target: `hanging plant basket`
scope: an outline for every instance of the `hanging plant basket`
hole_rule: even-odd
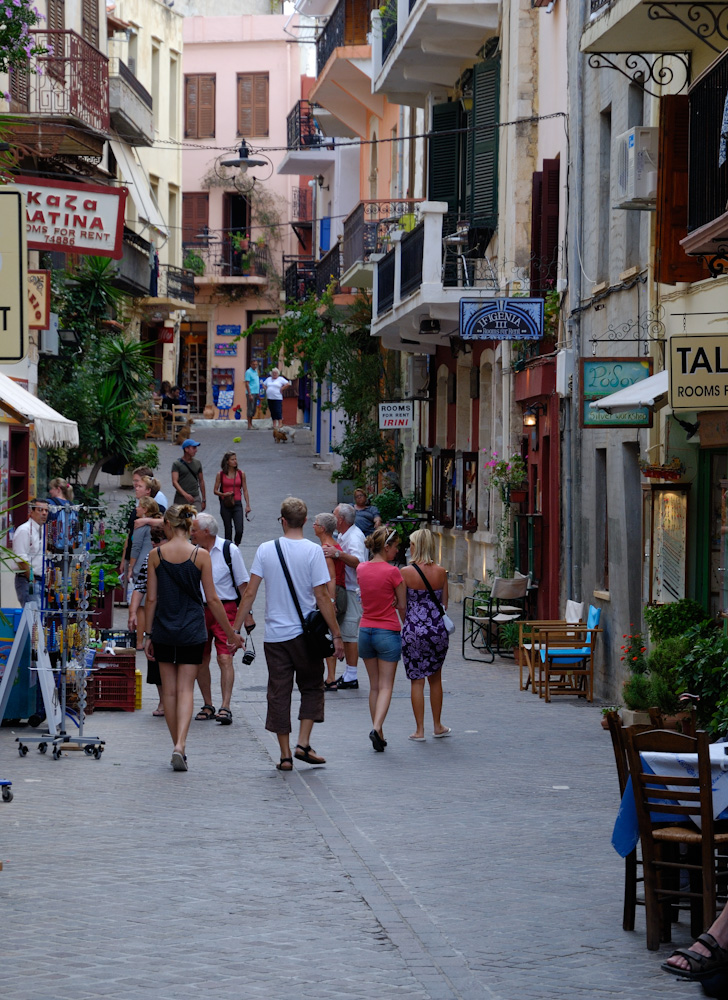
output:
[[[511,487],[508,492],[508,498],[511,503],[522,503],[527,501],[528,497],[528,488],[524,486],[522,487]]]

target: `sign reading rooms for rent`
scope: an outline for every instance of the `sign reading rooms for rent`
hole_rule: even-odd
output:
[[[700,335],[696,336],[674,336],[670,339],[669,402],[673,410],[693,411],[700,410],[728,410],[728,335]]]
[[[414,427],[413,414],[413,406],[412,402],[385,402],[379,404],[379,429],[407,429]]]

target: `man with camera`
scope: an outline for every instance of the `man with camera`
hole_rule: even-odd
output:
[[[306,643],[302,621],[318,607],[331,633],[337,658],[343,658],[344,648],[335,613],[334,603],[328,592],[330,576],[321,547],[302,536],[307,516],[307,505],[296,497],[287,497],[282,503],[280,521],[284,536],[276,541],[264,542],[257,550],[251,570],[251,578],[238,612],[238,617],[252,608],[260,583],[265,580],[265,653],[268,673],[266,729],[277,736],[280,749],[280,762],[275,766],[282,771],[292,771],[294,758],[310,764],[327,763],[309,744],[314,722],[322,722],[324,717],[324,657],[312,653]],[[298,743],[292,756],[290,748],[291,718],[291,698],[294,678],[301,694]]]
[[[238,615],[240,603],[245,594],[249,578],[242,556],[237,546],[219,536],[217,520],[210,514],[201,512],[192,522],[191,541],[210,552],[214,586],[234,630],[239,631],[241,619]],[[197,721],[209,721],[215,719],[223,725],[230,725],[233,720],[230,704],[234,682],[233,656],[224,632],[212,615],[205,606],[205,616],[208,635],[203,661],[199,669],[197,678],[204,703],[202,708],[195,717]],[[216,647],[218,665],[220,669],[222,704],[217,713],[212,703],[210,663],[213,639]],[[245,618],[245,628],[249,633],[256,624],[249,612]]]

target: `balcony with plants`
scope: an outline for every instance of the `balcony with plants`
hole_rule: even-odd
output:
[[[267,285],[271,274],[272,262],[269,249],[264,240],[257,241],[251,240],[244,234],[232,234],[231,237],[218,241],[211,238],[205,242],[183,244],[183,261],[185,268],[193,273],[195,286],[235,284],[247,284],[259,286]]]
[[[343,223],[342,265],[345,285],[358,288],[372,288],[374,263],[370,259],[372,255],[385,253],[392,245],[392,233],[399,231],[409,232],[417,225],[417,211],[422,199],[396,199],[392,200],[366,200],[359,202]]]
[[[101,155],[110,127],[109,98],[109,70],[107,57],[73,30],[43,30],[30,32],[33,44],[39,52],[34,58],[36,71],[16,67],[10,75],[10,114],[6,120],[9,133],[22,147],[43,148],[44,155]]]
[[[323,111],[319,105],[308,100],[298,100],[287,117],[287,154],[277,169],[277,173],[305,176],[313,176],[323,173],[334,161],[334,143],[324,135],[319,119]]]
[[[457,81],[467,63],[473,64],[489,38],[497,35],[499,23],[499,4],[493,0],[467,6],[447,0],[385,0],[372,12],[372,76],[374,92],[385,94],[390,101],[408,106],[425,107],[428,91],[444,96]]]
[[[304,301],[316,288],[316,261],[309,256],[284,255],[283,266],[284,273],[283,282],[285,301],[287,307]]]

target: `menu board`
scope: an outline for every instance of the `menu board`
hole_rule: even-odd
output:
[[[644,488],[644,539],[645,543],[644,578],[644,597],[647,602],[661,604],[673,602],[685,598],[687,557],[687,490],[664,486],[652,486]]]

